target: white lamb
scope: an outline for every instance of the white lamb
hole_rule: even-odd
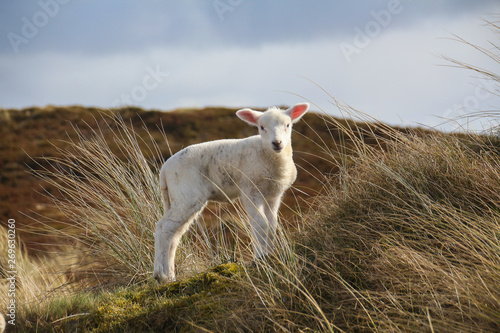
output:
[[[178,152],[166,161],[160,170],[160,183],[165,205],[165,215],[157,222],[155,234],[155,248],[154,277],[161,282],[175,281],[174,259],[177,247],[182,236],[196,217],[203,209],[209,201],[229,201],[239,198],[250,218],[250,229],[256,258],[264,257],[270,252],[277,225],[277,215],[283,193],[295,182],[297,172],[292,157],[291,136],[292,124],[298,121],[308,110],[310,104],[304,103],[293,106],[285,111],[273,107],[264,112],[260,112],[249,109],[239,110],[236,114],[239,118],[259,129],[259,135],[241,139],[232,139],[212,141],[190,146]]]

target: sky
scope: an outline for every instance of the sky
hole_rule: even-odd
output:
[[[498,64],[470,46],[457,41],[457,36],[491,51],[500,43],[500,34],[486,26],[484,20],[496,21],[500,20],[500,0],[278,0],[268,1],[246,0],[106,0],[30,0],[16,1],[0,0],[0,108],[18,108],[51,105],[80,105],[106,108],[130,105],[159,110],[210,106],[245,107],[264,107],[310,101],[313,110],[321,110],[336,116],[342,116],[332,99],[339,100],[377,119],[394,125],[437,126],[447,119],[452,119],[471,112],[497,110],[500,106],[500,97],[495,94],[497,86],[470,71],[452,67],[444,56],[498,72]],[[450,129],[448,123],[440,129]]]

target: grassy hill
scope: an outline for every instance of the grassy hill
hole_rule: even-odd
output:
[[[35,241],[62,243],[58,250],[37,259],[25,252],[17,251],[18,278],[16,332],[53,332],[82,331],[105,332],[273,332],[341,332],[497,332],[500,328],[500,173],[499,143],[497,137],[484,135],[453,135],[413,129],[396,129],[377,123],[356,122],[310,114],[294,127],[294,155],[300,178],[284,200],[282,224],[276,242],[276,251],[266,260],[249,265],[245,225],[238,207],[215,207],[183,242],[178,257],[180,281],[162,287],[151,279],[152,229],[161,211],[158,192],[154,185],[157,166],[171,154],[163,134],[173,152],[192,143],[221,138],[250,136],[256,131],[234,117],[234,110],[216,108],[169,112],[160,112],[129,109],[106,111],[103,116],[95,109],[68,107],[2,111],[2,177],[3,195],[10,190],[9,204],[2,206],[4,216],[23,223],[30,221],[13,210],[32,208],[40,215],[36,234],[26,233],[21,235],[33,250]],[[53,194],[59,210],[46,206],[48,199],[27,192],[40,185]],[[25,163],[38,171],[42,179],[25,175]],[[7,259],[1,259],[2,273],[6,277]],[[32,156],[46,156],[33,162],[20,148]],[[6,239],[0,251],[7,252]],[[46,143],[50,138],[56,147]],[[40,236],[40,227],[47,233]]]

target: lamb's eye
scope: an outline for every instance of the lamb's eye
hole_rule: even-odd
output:
[[[286,128],[289,128],[290,126],[290,124],[288,124],[287,123]]]
[[[264,130],[264,126],[260,126],[260,129],[263,130]]]

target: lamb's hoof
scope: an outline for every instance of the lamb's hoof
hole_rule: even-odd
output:
[[[175,282],[175,277],[169,277],[165,275],[157,273],[154,273],[153,276],[154,280],[155,280],[160,284],[167,284],[173,282]]]

